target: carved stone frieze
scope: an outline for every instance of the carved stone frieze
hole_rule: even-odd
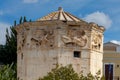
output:
[[[92,43],[92,49],[100,50],[101,49],[102,41],[102,36],[99,34],[93,34]]]
[[[41,47],[41,46],[44,47],[52,47],[50,48],[54,47],[54,30],[45,30],[41,29],[43,30],[35,30],[31,38],[31,46],[32,48]]]
[[[87,41],[87,37],[84,30],[68,30],[67,35],[63,35],[62,37],[62,41],[66,44],[65,45],[71,44],[76,45],[82,47],[84,47],[86,45]]]

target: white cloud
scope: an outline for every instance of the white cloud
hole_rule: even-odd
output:
[[[6,28],[9,28],[10,26],[10,24],[6,23],[4,23],[0,22],[0,44],[5,44],[5,40],[6,40],[5,36],[6,32]]]
[[[24,3],[37,3],[39,1],[37,0],[23,0]]]
[[[103,26],[107,29],[110,28],[110,27],[112,23],[112,21],[109,17],[109,16],[102,12],[97,11],[97,12],[92,13],[88,15],[85,17],[84,18],[85,21],[90,22],[94,22],[98,24],[99,25]]]
[[[120,46],[120,41],[114,40],[109,41],[116,44],[119,44]]]

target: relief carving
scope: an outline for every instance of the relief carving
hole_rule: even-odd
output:
[[[47,32],[46,39],[49,47],[54,47],[54,41],[55,43],[54,38],[54,31],[52,30],[50,30]]]
[[[51,49],[54,45],[54,31],[52,30],[47,30],[49,31],[45,30],[36,30],[33,34],[33,35],[31,39],[31,46],[34,47],[40,47],[38,46],[47,47],[51,47]]]
[[[77,45],[81,47],[84,47],[86,45],[87,41],[87,36],[85,35],[85,31],[81,30],[68,30],[68,31],[67,35],[62,36],[62,40],[66,45],[69,44],[73,44]]]
[[[99,34],[95,34],[93,35],[92,44],[92,49],[96,49],[100,50],[102,42],[102,36]]]

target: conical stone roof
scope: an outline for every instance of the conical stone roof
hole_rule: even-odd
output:
[[[78,18],[74,16],[67,12],[64,12],[62,8],[60,7],[59,6],[58,11],[54,12],[51,13],[46,16],[43,17],[37,20],[38,21],[42,21],[51,20],[55,20],[68,21],[74,21],[78,22],[83,21]]]

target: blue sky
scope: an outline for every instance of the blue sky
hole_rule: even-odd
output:
[[[0,0],[0,44],[4,44],[5,42],[5,29],[11,27],[9,26],[13,25],[14,20],[18,20],[16,21],[19,22],[19,18],[22,16],[26,16],[28,20],[29,19],[33,19],[31,20],[34,21],[52,12],[57,10],[59,6],[63,7],[64,11],[68,12],[78,17],[79,18],[89,22],[95,22],[100,25],[105,26],[106,30],[104,33],[104,42],[111,41],[111,40],[115,42],[115,41],[119,43],[120,39],[120,19],[120,0]]]

